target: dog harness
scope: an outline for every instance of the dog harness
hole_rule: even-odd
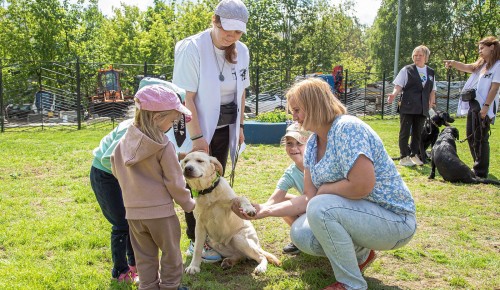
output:
[[[192,192],[193,197],[197,197],[199,195],[204,195],[212,192],[218,185],[220,181],[220,176],[217,172],[216,177],[212,183],[213,184],[209,187],[203,190],[199,191],[193,190],[193,189],[191,190]]]

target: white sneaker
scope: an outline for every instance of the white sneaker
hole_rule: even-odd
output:
[[[400,165],[403,166],[413,166],[416,164],[411,160],[412,159],[408,156],[401,158],[399,162]]]
[[[410,158],[412,162],[416,165],[421,166],[424,164],[419,158],[417,155],[414,155],[414,156]]]

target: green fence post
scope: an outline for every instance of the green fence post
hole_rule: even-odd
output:
[[[3,100],[3,73],[2,75],[3,68],[2,61],[0,58],[0,111],[1,109],[0,116],[1,131],[3,134],[4,130],[4,114],[5,112]]]
[[[348,83],[348,69],[345,69],[345,77],[344,94],[344,103],[347,107],[347,99]]]
[[[81,130],[82,117],[81,114],[82,110],[81,97],[81,83],[80,68],[80,64],[79,57],[77,57],[76,64],[76,80],[77,106],[77,118],[78,130]]]
[[[382,90],[381,95],[382,93],[381,100],[381,118],[384,119],[384,107],[385,101],[384,103],[385,97],[385,84],[386,74],[384,71],[383,76],[383,83]]]
[[[447,97],[446,112],[449,113],[450,94],[451,78],[451,70],[448,70],[447,81],[448,81],[447,92]],[[437,100],[436,101],[437,103]]]

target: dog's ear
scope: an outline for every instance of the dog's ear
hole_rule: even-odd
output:
[[[452,123],[456,120],[448,114],[447,115],[447,121],[448,123]]]
[[[459,132],[457,128],[453,127],[451,128],[452,132],[452,133],[456,140],[459,140]]]
[[[223,168],[220,162],[214,157],[210,156],[210,163],[214,164],[216,170],[219,174],[220,175],[222,176],[223,174]]]

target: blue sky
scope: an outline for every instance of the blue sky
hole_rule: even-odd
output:
[[[356,3],[355,6],[355,11],[354,15],[358,17],[363,25],[364,24],[370,25],[372,24],[382,0],[352,0]],[[121,2],[130,5],[138,6],[142,10],[146,10],[147,7],[153,5],[153,0],[99,0],[99,6],[104,15],[112,15],[112,7],[119,7]],[[345,0],[331,0],[333,4],[339,4]]]

